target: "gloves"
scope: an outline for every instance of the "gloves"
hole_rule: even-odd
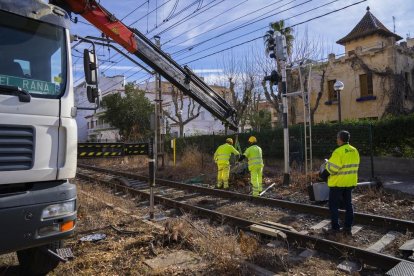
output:
[[[245,155],[240,155],[239,159],[238,160],[239,162],[243,161],[246,157]]]
[[[319,172],[319,176],[322,181],[327,182],[328,178],[330,174],[326,169],[321,172]]]

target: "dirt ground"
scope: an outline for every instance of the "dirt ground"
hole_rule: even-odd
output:
[[[157,224],[143,222],[142,218],[148,214],[148,208],[140,203],[138,198],[133,199],[126,195],[115,196],[108,190],[99,186],[85,183],[78,181],[78,188],[79,208],[77,229],[75,235],[66,241],[66,246],[72,249],[75,257],[68,262],[60,265],[49,275],[253,275],[245,263],[249,262],[271,270],[282,275],[342,275],[336,268],[336,260],[332,261],[326,256],[318,255],[303,262],[294,261],[291,257],[295,256],[300,252],[286,244],[276,248],[272,248],[265,246],[271,240],[261,240],[257,237],[229,227],[210,223],[206,220],[199,220],[185,214],[176,218],[170,218]],[[149,266],[148,262],[163,256],[176,256],[184,253],[190,254],[192,261],[187,263],[180,263],[166,267],[154,268]],[[0,256],[0,275],[18,275],[17,259],[14,254]],[[97,242],[81,241],[81,238],[91,234],[106,234],[105,238]],[[165,212],[157,206],[156,213]]]
[[[414,220],[414,198],[406,194],[388,191],[383,189],[369,188],[355,189],[353,198],[354,208],[356,212],[361,212],[410,220]],[[195,149],[192,149],[180,158],[180,162],[173,166],[171,160],[167,158],[165,167],[159,169],[157,173],[157,177],[175,181],[200,182],[214,186],[216,179],[216,168],[211,156],[207,156],[202,154]],[[309,198],[306,182],[306,177],[298,170],[294,168],[291,173],[291,182],[289,186],[283,185],[283,165],[279,162],[269,162],[265,165],[264,172],[263,185],[264,189],[275,182],[275,186],[268,191],[264,196],[266,197],[286,200],[303,203],[314,204]],[[147,171],[146,158],[142,157],[132,157],[120,159],[103,159],[87,160],[89,164],[146,175]],[[250,193],[249,175],[248,174],[241,176],[231,176],[230,183],[230,190],[245,193]],[[321,165],[316,162],[315,167]]]

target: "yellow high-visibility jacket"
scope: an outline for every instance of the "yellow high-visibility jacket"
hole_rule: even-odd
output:
[[[358,150],[354,147],[348,144],[344,144],[336,149],[326,164],[326,170],[331,174],[328,178],[328,187],[353,187],[357,185],[358,177],[358,171],[360,162],[360,158]]]
[[[230,164],[229,160],[231,156],[231,154],[239,155],[239,152],[231,145],[226,143],[218,147],[215,153],[214,154],[214,161],[219,165],[228,165]]]
[[[255,145],[253,145],[251,146],[245,150],[244,154],[248,159],[248,165],[250,171],[253,167],[262,167],[264,166],[262,156],[262,150],[259,146]]]

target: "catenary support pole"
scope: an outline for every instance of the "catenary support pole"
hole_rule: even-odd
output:
[[[149,160],[149,176],[150,196],[150,205],[149,216],[150,220],[154,220],[154,195],[155,177],[155,173],[156,169],[155,164],[155,158],[154,160],[155,155],[154,146],[155,146],[154,139],[151,138],[148,147],[149,145],[149,150],[148,155],[150,159]]]
[[[155,139],[154,143],[155,167],[158,168],[158,160],[159,154],[161,151],[161,146],[160,148],[161,140],[161,130],[160,132],[161,127],[160,116],[162,104],[161,99],[161,75],[157,73],[156,75],[155,73],[155,105],[154,103],[155,111],[155,122],[154,127],[155,125]],[[160,38],[159,36],[155,36],[154,38],[156,46],[160,48]]]
[[[283,115],[283,122],[284,144],[284,173],[283,184],[285,185],[289,185],[290,181],[289,155],[289,140],[288,117],[288,104],[287,95],[286,72],[286,63],[283,59],[280,62],[282,74],[282,93]]]

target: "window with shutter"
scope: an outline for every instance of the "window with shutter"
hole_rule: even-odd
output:
[[[327,84],[328,86],[328,99],[329,101],[333,101],[337,100],[337,94],[335,90],[334,89],[334,85],[336,81],[336,79],[332,80],[328,80]]]
[[[359,76],[360,86],[360,95],[361,97],[372,96],[373,94],[373,86],[372,73],[367,73],[369,74],[363,74]]]

